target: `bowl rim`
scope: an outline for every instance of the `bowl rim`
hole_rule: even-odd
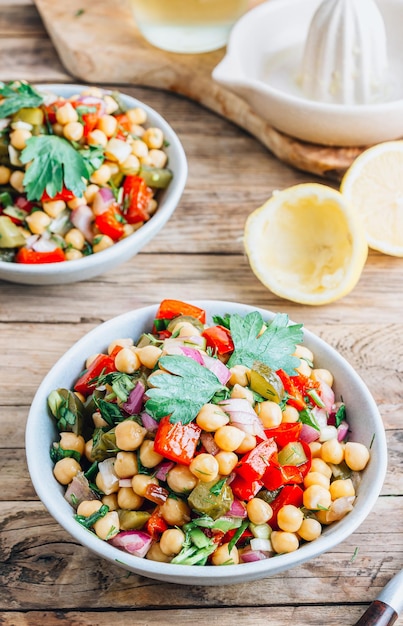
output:
[[[55,488],[60,494],[60,500],[49,499],[49,493],[41,478],[43,474],[43,460],[37,452],[41,445],[42,432],[39,427],[44,417],[48,418],[44,400],[50,389],[49,384],[55,373],[64,371],[65,362],[73,358],[87,344],[91,344],[93,339],[105,345],[109,339],[107,333],[110,328],[123,327],[127,323],[140,325],[139,329],[133,328],[136,333],[140,333],[146,323],[152,320],[158,306],[154,304],[134,309],[112,318],[98,325],[75,342],[53,366],[41,382],[33,399],[28,416],[25,435],[26,457],[30,476],[37,495],[52,516],[71,536],[98,556],[140,575],[167,582],[208,585],[217,584],[230,584],[249,581],[271,576],[303,563],[332,549],[353,533],[363,522],[375,505],[381,490],[387,470],[387,454],[386,437],[382,419],[375,401],[363,380],[347,360],[328,343],[307,329],[303,328],[305,342],[326,353],[336,366],[347,370],[349,377],[365,398],[367,407],[374,416],[372,450],[376,457],[376,468],[372,473],[372,484],[370,492],[366,494],[365,501],[357,499],[352,511],[340,521],[326,528],[325,532],[315,541],[303,544],[297,551],[252,563],[229,565],[224,568],[213,566],[191,567],[142,559],[124,552],[101,540],[74,520],[71,507],[63,497],[63,489],[54,481]],[[227,311],[244,315],[252,311],[258,311],[267,319],[273,319],[274,313],[267,309],[229,301],[215,300],[189,300],[187,301],[206,310],[208,319],[213,313]],[[71,513],[66,516],[59,506],[63,501],[63,507]]]
[[[164,136],[168,137],[169,143],[167,150],[171,160],[174,156],[178,161],[179,165],[169,186],[165,192],[169,193],[169,197],[143,226],[130,235],[101,252],[70,261],[34,265],[0,261],[0,273],[4,280],[13,280],[11,275],[33,277],[37,276],[60,277],[68,274],[84,272],[99,265],[99,263],[105,264],[116,262],[124,253],[129,254],[132,247],[136,248],[137,240],[148,242],[166,222],[173,213],[181,197],[186,184],[188,173],[187,157],[179,137],[167,120],[157,111],[149,105],[119,89],[119,94],[126,103],[135,106],[140,106],[147,112],[147,116],[164,131]],[[34,87],[42,91],[50,91],[58,95],[68,97],[91,87],[90,85],[77,83],[32,83]],[[105,94],[113,93],[112,89],[100,87]],[[6,278],[7,273],[11,276]]]

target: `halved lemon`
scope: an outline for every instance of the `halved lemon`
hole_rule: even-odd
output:
[[[244,246],[252,269],[258,279],[276,295],[301,304],[320,305],[332,302],[348,294],[358,282],[367,258],[368,248],[363,228],[351,205],[340,192],[328,186],[314,183],[294,185],[276,193],[259,208],[252,212],[247,219],[244,231]]]
[[[354,206],[362,220],[369,247],[389,255],[403,257],[403,140],[382,143],[368,149],[356,158],[343,177],[340,189],[345,198]]]

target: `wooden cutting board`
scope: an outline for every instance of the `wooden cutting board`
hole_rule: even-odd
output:
[[[338,180],[358,154],[364,151],[362,147],[340,148],[321,146],[303,142],[277,131],[255,113],[245,101],[218,84],[211,77],[211,72],[224,56],[225,49],[203,54],[183,55],[162,51],[147,43],[138,31],[126,0],[70,0],[66,3],[53,0],[34,0],[50,36],[67,71],[75,78],[84,83],[121,85],[125,84],[147,86],[172,91],[194,100],[238,125],[255,137],[283,162],[302,170],[331,179]],[[252,0],[251,6],[258,4],[263,0]]]

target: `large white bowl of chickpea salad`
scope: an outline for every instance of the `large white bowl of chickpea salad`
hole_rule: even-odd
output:
[[[101,557],[139,575],[175,583],[208,585],[241,583],[267,577],[299,565],[335,547],[358,529],[375,505],[386,474],[387,454],[383,423],[373,397],[356,371],[337,351],[287,316],[233,302],[164,300],[158,305],[138,309],[107,321],[83,337],[55,364],[37,391],[30,410],[26,432],[26,451],[29,470],[36,492],[52,516],[78,542]]]
[[[63,84],[32,85],[21,81],[0,84],[0,279],[13,282],[38,285],[67,283],[88,279],[105,272],[130,259],[161,230],[178,205],[187,180],[187,160],[179,138],[164,118],[149,106],[133,97],[119,92],[91,86]]]

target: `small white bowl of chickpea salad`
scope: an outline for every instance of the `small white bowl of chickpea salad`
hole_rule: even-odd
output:
[[[26,451],[29,470],[36,492],[52,516],[78,542],[100,556],[136,574],[168,582],[205,585],[230,584],[264,578],[299,565],[335,547],[358,529],[375,505],[386,475],[387,453],[383,423],[373,397],[361,378],[337,351],[286,315],[232,302],[164,300],[157,305],[134,310],[103,323],[78,341],[53,367],[37,391],[30,410],[26,432]]]
[[[108,271],[131,258],[160,231],[177,207],[184,189],[187,177],[187,160],[179,138],[162,116],[144,103],[126,94],[93,86],[62,84],[32,85],[23,81],[0,83],[0,280],[37,285],[68,283],[87,279]]]

